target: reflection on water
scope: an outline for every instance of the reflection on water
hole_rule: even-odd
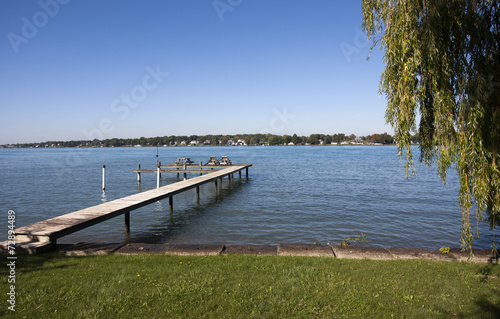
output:
[[[101,200],[104,204],[106,202],[109,200],[107,200],[105,191],[102,192]]]

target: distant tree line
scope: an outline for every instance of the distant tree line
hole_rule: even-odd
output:
[[[370,135],[357,137],[353,134],[348,135],[340,133],[331,135],[319,134],[311,134],[310,136],[286,135],[262,134],[211,135],[169,136],[158,137],[120,138],[69,141],[50,141],[39,143],[31,143],[2,145],[3,148],[43,148],[66,147],[125,147],[148,146],[224,146],[231,145],[235,146],[242,145],[305,145],[358,144],[394,144],[394,137],[387,133]],[[418,134],[411,139],[415,143],[419,143]]]

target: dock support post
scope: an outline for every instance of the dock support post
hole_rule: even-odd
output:
[[[105,191],[105,165],[103,165],[102,172],[102,190]]]
[[[248,179],[248,167],[246,167],[246,176]]]
[[[139,171],[137,174],[137,180],[139,184],[141,181],[141,174]],[[140,170],[140,164],[138,164],[137,167],[138,170]]]
[[[239,177],[240,180],[242,177],[241,170],[238,171]]]
[[[177,171],[177,178],[179,178],[179,173]],[[179,168],[176,168],[176,170],[179,170]]]
[[[214,182],[215,182],[215,189],[217,192],[218,187],[218,183],[216,178]]]
[[[198,186],[196,186],[196,200],[199,201],[200,197],[200,187]]]
[[[169,208],[172,212],[173,208],[173,196],[170,196],[169,199]]]
[[[157,188],[161,187],[160,186],[160,167],[158,164],[157,171]]]
[[[161,180],[161,162],[158,162],[158,167],[160,171],[159,175],[160,174],[159,176]]]
[[[125,233],[128,234],[130,233],[130,212],[126,212],[125,215]]]
[[[188,179],[187,178],[186,168],[186,164],[183,165],[184,175],[183,173],[184,177],[184,180]]]

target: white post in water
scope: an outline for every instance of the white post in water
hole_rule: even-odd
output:
[[[105,191],[105,165],[103,165],[102,172],[102,190]]]
[[[161,187],[160,186],[160,165],[158,165],[157,168],[157,188]]]

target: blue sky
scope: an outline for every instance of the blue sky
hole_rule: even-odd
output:
[[[0,144],[118,137],[122,138],[146,136],[263,133],[308,135],[314,133],[332,134],[339,133],[363,135],[393,131],[384,120],[386,100],[377,93],[380,76],[383,69],[382,54],[377,48],[367,62],[369,46],[361,32],[361,1],[301,0],[187,0],[143,1],[50,0],[30,1],[5,0],[0,2],[0,28],[2,37],[0,43]]]

